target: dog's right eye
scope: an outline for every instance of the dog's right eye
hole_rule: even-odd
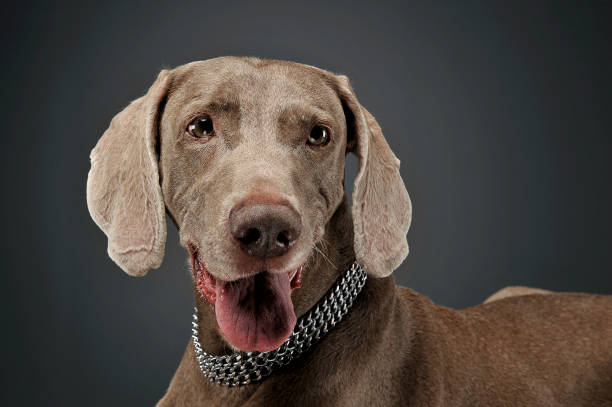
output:
[[[190,122],[186,130],[188,134],[198,139],[207,140],[211,138],[214,134],[214,128],[213,123],[211,118],[207,116],[200,116]]]

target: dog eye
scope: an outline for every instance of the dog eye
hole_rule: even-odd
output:
[[[328,144],[330,140],[329,132],[326,128],[316,125],[311,131],[307,143],[308,145],[317,146],[323,146]]]
[[[187,127],[187,132],[192,136],[199,139],[208,139],[212,137],[214,132],[213,122],[209,117],[205,116],[201,116],[191,121]]]

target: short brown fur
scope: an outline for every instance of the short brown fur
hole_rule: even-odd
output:
[[[118,114],[92,153],[92,167],[88,181],[87,196],[91,215],[109,238],[109,254],[130,275],[142,275],[161,264],[166,236],[164,210],[178,226],[182,245],[196,245],[216,278],[233,280],[265,268],[279,274],[306,262],[302,286],[291,295],[296,316],[306,313],[356,257],[365,267],[370,277],[348,316],[308,353],[260,383],[230,389],[208,382],[199,371],[191,342],[159,406],[374,406],[612,406],[612,296],[563,294],[525,287],[507,287],[488,298],[485,304],[458,311],[436,305],[413,290],[395,285],[391,273],[409,252],[405,237],[411,218],[411,204],[399,173],[399,162],[389,148],[374,117],[359,104],[347,79],[310,66],[281,61],[226,57],[189,64],[161,73],[147,94]],[[303,220],[302,236],[290,253],[263,264],[243,256],[227,236],[227,215],[232,206],[262,194],[296,208]],[[201,346],[211,354],[225,354],[234,352],[219,331],[213,308],[193,286],[199,312]],[[220,129],[215,142],[199,143],[182,132],[189,120],[204,112],[211,114]],[[326,150],[304,149],[304,130],[315,121],[329,125],[333,139]],[[349,209],[344,191],[344,156],[351,151],[361,158],[352,205]]]

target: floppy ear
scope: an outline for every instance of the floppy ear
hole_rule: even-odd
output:
[[[160,186],[156,150],[160,112],[166,96],[170,81],[169,71],[163,69],[145,96],[135,100],[113,118],[110,125],[90,154],[91,166],[87,183],[87,203],[92,218],[108,237],[108,254],[127,274],[134,276],[144,276],[150,268],[160,267],[163,258],[166,238],[165,209]]]
[[[411,221],[412,210],[409,196],[399,171],[400,162],[393,153],[388,145],[376,120],[358,101],[347,77],[340,74],[337,78],[339,95],[344,105],[347,122],[347,148],[359,157],[359,168],[355,180],[353,192],[352,212],[354,227],[355,252],[357,259],[365,268],[369,275],[377,278],[389,276],[402,262],[408,254],[408,246],[406,237]]]

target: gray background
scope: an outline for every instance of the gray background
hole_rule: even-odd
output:
[[[23,405],[151,405],[163,394],[188,341],[192,299],[185,252],[178,244],[176,231],[171,224],[164,265],[141,280],[125,276],[106,255],[106,239],[87,214],[85,194],[89,152],[118,110],[145,92],[161,68],[222,55],[250,55],[299,61],[349,75],[362,103],[377,117],[392,148],[402,161],[402,174],[414,203],[413,226],[408,235],[412,253],[396,273],[396,280],[447,306],[464,307],[477,304],[496,289],[514,283],[563,291],[582,291],[612,294],[611,133],[611,2],[553,5],[507,2],[513,6],[458,2],[389,3],[373,6],[360,2],[306,3],[162,2],[108,2],[98,5],[41,2],[5,6],[2,40],[2,198],[1,268],[3,272],[2,399]]]

